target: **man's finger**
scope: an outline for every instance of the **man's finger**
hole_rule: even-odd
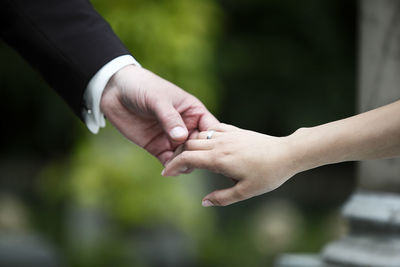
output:
[[[205,131],[209,129],[209,128],[218,124],[219,124],[219,122],[205,107],[205,112],[201,119],[199,123],[199,127],[198,127],[200,131]]]
[[[198,137],[199,132],[198,129],[194,129],[196,130],[193,130],[190,134],[188,139],[190,140],[193,139],[197,139]]]
[[[186,140],[188,136],[188,131],[185,125],[179,112],[174,108],[172,104],[168,103],[159,103],[155,109],[155,114],[162,127],[164,131],[173,141],[178,142],[182,142]]]

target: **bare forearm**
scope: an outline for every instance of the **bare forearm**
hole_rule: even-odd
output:
[[[368,112],[341,120],[310,128],[302,128],[297,131],[288,138],[293,146],[294,163],[297,172],[328,164],[346,161],[350,161],[374,159],[393,157],[400,155],[400,100],[393,103]]]
[[[310,128],[302,128],[291,135],[286,137],[275,137],[241,129],[228,125],[220,124],[213,127],[212,138],[208,138],[210,132],[201,132],[197,139],[186,141],[182,154],[178,155],[167,164],[164,175],[178,175],[182,169],[193,168],[200,168],[212,170],[233,178],[236,182],[233,187],[215,191],[203,198],[203,206],[223,206],[274,190],[297,173],[323,165],[346,161],[385,158],[389,157],[400,156],[400,100],[392,104],[349,118]]]

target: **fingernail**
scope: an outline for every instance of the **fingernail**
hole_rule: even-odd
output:
[[[183,173],[187,171],[188,171],[189,168],[185,166],[186,167],[182,167],[180,170],[181,173]]]
[[[187,132],[186,131],[183,127],[178,126],[178,127],[173,128],[170,132],[170,136],[175,139],[176,138],[180,138],[185,136]]]
[[[164,168],[161,173],[162,176],[164,176],[165,170]]]
[[[215,205],[211,202],[212,201],[205,199],[207,200],[203,200],[202,202],[202,206],[205,207],[210,207]]]

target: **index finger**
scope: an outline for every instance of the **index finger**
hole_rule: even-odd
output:
[[[193,168],[208,169],[212,166],[212,161],[210,155],[210,150],[202,150],[200,151],[185,151],[167,163],[165,169],[162,174],[164,176],[176,176],[180,174],[181,170]]]

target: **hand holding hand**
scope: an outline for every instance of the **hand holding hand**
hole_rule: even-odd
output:
[[[101,109],[109,121],[127,138],[145,149],[150,153],[155,156],[164,164],[171,158],[176,147],[187,139],[189,135],[198,131],[204,131],[218,122],[215,118],[198,99],[178,87],[147,70],[133,65],[130,65],[118,71],[111,79],[104,90],[101,100]]]
[[[193,168],[207,169],[224,175],[232,178],[236,183],[233,187],[212,192],[203,198],[203,206],[224,206],[274,190],[281,185],[296,173],[295,168],[295,161],[290,158],[291,143],[288,137],[276,137],[265,135],[251,131],[240,129],[236,127],[224,124],[220,124],[211,128],[216,131],[213,135],[211,139],[207,139],[208,132],[202,132],[198,135],[198,139],[189,140],[184,144],[183,152],[168,163],[164,172],[164,176],[172,176],[179,175],[182,170]]]

